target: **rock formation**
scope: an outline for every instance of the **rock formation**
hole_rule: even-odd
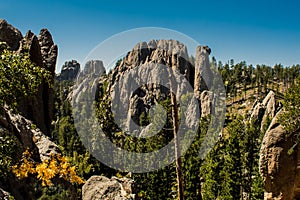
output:
[[[85,74],[93,74],[93,76],[101,76],[101,75],[106,73],[106,71],[104,67],[103,62],[99,60],[91,60],[86,63],[82,73]]]
[[[63,80],[69,81],[73,81],[77,76],[80,70],[80,64],[75,60],[71,60],[73,61],[66,61],[64,65],[62,67],[61,73],[57,75],[56,79],[60,81],[65,81]]]
[[[137,132],[142,131],[135,125],[139,125],[140,116],[144,113],[147,117],[151,107],[160,101],[165,99],[170,93],[169,87],[164,87],[169,85],[169,68],[179,73],[173,77],[173,88],[178,100],[190,88],[192,93],[194,91],[200,102],[202,97],[207,99],[207,92],[201,96],[201,92],[208,89],[206,85],[211,85],[212,75],[209,65],[209,57],[210,49],[207,47],[197,47],[196,64],[195,68],[188,60],[188,53],[185,45],[175,40],[153,40],[148,43],[144,42],[137,44],[111,72],[108,77],[110,92],[113,97],[119,98],[115,104],[120,105],[115,111],[118,115],[122,129],[131,132]],[[210,114],[210,102],[204,104],[205,115]],[[203,75],[207,76],[206,84],[202,76]],[[126,122],[126,124],[121,124],[121,121]],[[140,78],[135,79],[136,75]],[[153,83],[160,83],[158,84],[151,84]]]
[[[106,177],[102,176],[91,176],[86,182],[83,186],[82,189],[82,200],[132,200],[136,199],[135,194],[134,181],[130,179],[126,178],[120,178],[113,177],[110,179]]]
[[[298,146],[297,146],[292,153],[288,151],[294,146],[295,142],[293,135],[295,134],[287,134],[282,125],[278,121],[281,111],[274,117],[264,137],[262,144],[260,156],[260,172],[263,178],[265,185],[265,200],[292,200],[300,198],[300,175],[299,171],[300,167],[300,150]]]
[[[276,101],[275,94],[273,91],[270,91],[267,96],[266,96],[262,102],[255,102],[252,108],[249,113],[250,113],[250,121],[260,126],[262,131],[266,130],[266,126],[268,126],[269,122],[274,118],[276,114],[281,108],[282,107],[280,103]]]
[[[2,124],[0,122],[0,126],[1,126],[18,137],[19,141],[22,145],[23,150],[27,149],[31,150],[36,153],[33,155],[38,155],[37,159],[42,161],[46,159],[49,159],[51,153],[56,154],[60,151],[58,147],[55,143],[51,141],[49,137],[42,133],[39,129],[34,127],[32,122],[21,115],[19,114],[14,114],[11,110],[5,109],[6,116],[7,117],[3,119]]]
[[[5,20],[1,19],[0,20],[0,41],[5,42],[6,42],[11,49],[11,50],[15,51],[19,49],[20,43],[23,37],[20,31],[12,26],[13,25],[8,24]]]
[[[122,70],[125,71],[144,64],[154,63],[166,65],[174,69],[178,70],[181,74],[185,74],[186,78],[190,81],[193,81],[191,72],[192,68],[191,64],[188,61],[188,55],[187,50],[185,45],[177,41],[173,40],[153,40],[148,43],[142,42],[136,45],[133,50],[128,53],[121,64],[117,68],[114,72],[115,75]]]
[[[213,76],[213,75],[210,69],[209,55],[211,52],[210,48],[206,46],[198,46],[196,50],[195,72],[194,91],[194,92],[197,98],[200,98],[201,92],[203,92],[205,90],[209,90],[212,84]]]
[[[97,87],[98,83],[96,82],[101,75],[106,73],[106,71],[104,67],[103,62],[99,60],[91,60],[86,63],[83,70],[79,72],[78,77],[77,84],[75,89],[73,89],[72,93],[69,94],[68,99],[71,100],[72,98],[72,96],[78,98],[80,97],[80,94],[87,92],[85,91],[91,88],[95,89]],[[91,83],[89,82],[94,81],[94,82],[91,87],[90,85]],[[78,102],[78,99],[73,99],[74,101]]]
[[[23,38],[21,32],[9,24],[4,20],[0,20],[0,42],[6,42],[10,48],[12,50],[18,53],[28,52],[31,60],[33,62],[37,65],[46,69],[50,72],[52,76],[49,81],[52,85],[54,81],[55,68],[58,51],[57,47],[54,43],[52,37],[50,33],[47,29],[42,29],[38,37],[29,30]],[[27,98],[23,100],[19,103],[19,109],[23,114],[27,118],[31,120],[45,133],[49,134],[51,127],[51,122],[53,118],[53,109],[54,93],[53,88],[50,87],[48,83],[44,82],[39,86],[37,94],[33,97]]]

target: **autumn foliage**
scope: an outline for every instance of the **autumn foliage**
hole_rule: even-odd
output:
[[[71,166],[67,158],[58,154],[51,154],[50,159],[47,159],[40,163],[35,162],[31,157],[31,153],[27,150],[23,153],[21,161],[19,165],[15,165],[12,170],[16,177],[20,179],[26,178],[30,175],[36,176],[40,180],[42,181],[42,186],[49,186],[53,185],[51,180],[56,177],[62,178],[67,181],[74,184],[83,184],[84,180],[77,175],[75,170],[76,168],[75,166]]]

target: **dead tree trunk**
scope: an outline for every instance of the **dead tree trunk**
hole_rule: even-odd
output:
[[[178,137],[177,136],[179,120],[178,119],[178,109],[175,92],[173,91],[172,78],[171,70],[169,70],[169,74],[170,92],[171,99],[172,113],[173,127],[174,139],[175,157],[177,181],[177,185],[178,199],[180,200],[184,200],[184,191],[182,173],[182,163],[180,155],[179,157],[181,149],[180,148],[180,142]]]

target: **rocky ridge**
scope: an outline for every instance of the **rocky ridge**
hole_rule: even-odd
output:
[[[106,91],[107,96],[100,100],[105,102],[110,96],[120,98],[114,103],[120,107],[127,104],[127,107],[115,111],[120,119],[125,119],[122,129],[132,132],[137,131],[136,125],[139,125],[139,118],[142,113],[148,115],[151,111],[150,107],[169,96],[171,91],[161,85],[169,85],[168,74],[170,69],[180,73],[180,75],[173,78],[174,83],[179,83],[173,90],[178,98],[181,99],[180,93],[184,91],[190,86],[191,92],[199,94],[198,99],[200,103],[201,115],[205,116],[211,113],[211,105],[213,102],[213,96],[209,90],[212,84],[210,79],[212,75],[212,71],[210,70],[209,59],[210,50],[207,46],[197,48],[196,55],[196,66],[188,61],[188,55],[186,47],[177,41],[171,40],[153,40],[148,43],[142,42],[136,45],[118,64],[118,65],[107,74],[105,74],[105,70],[102,62],[98,61],[92,61],[88,62],[82,72],[79,73],[77,83],[74,87],[72,94],[68,97],[76,102],[80,102],[80,96],[84,97],[87,90],[93,90],[95,86],[100,87],[107,83]],[[83,187],[82,192],[83,199],[128,199],[122,193],[127,194],[121,190],[123,186],[120,181],[113,178],[109,179],[105,177],[94,176],[89,179]],[[190,125],[197,125],[189,115],[196,116],[195,106],[189,110],[191,111],[186,118]],[[149,83],[157,83],[162,76],[163,78],[161,84],[146,84]],[[208,76],[208,81],[203,79],[202,74]],[[136,136],[146,136],[145,131]],[[102,74],[98,83],[92,82],[98,77],[97,81]],[[150,129],[150,125],[144,127],[144,130]],[[199,73],[196,77],[195,72]],[[138,80],[134,79],[138,76]],[[96,65],[91,63],[98,63]],[[197,82],[196,86],[193,84]],[[196,90],[192,89],[196,87]]]

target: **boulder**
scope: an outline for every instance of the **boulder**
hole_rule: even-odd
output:
[[[260,153],[260,159],[259,163],[260,167],[260,172],[263,178],[265,186],[265,200],[288,200],[299,199],[300,195],[300,176],[299,172],[300,164],[300,150],[297,146],[292,153],[288,151],[295,145],[294,134],[287,134],[282,125],[278,121],[279,116],[282,111],[276,114],[271,123],[263,139],[262,145]]]
[[[110,179],[106,177],[102,176],[91,176],[86,182],[83,186],[82,189],[82,200],[132,200],[136,199],[134,192],[135,188],[134,187],[134,182],[132,179],[126,178],[121,178],[113,177]]]

